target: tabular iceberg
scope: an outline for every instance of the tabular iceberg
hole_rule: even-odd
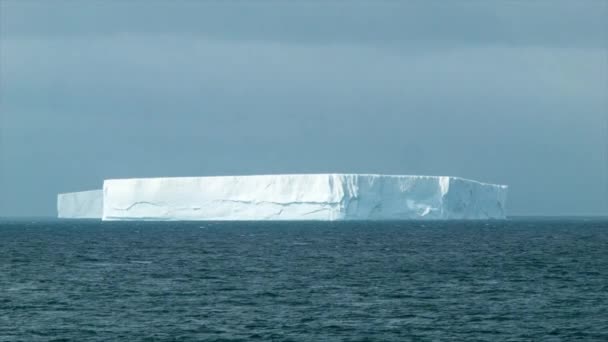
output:
[[[507,186],[483,183],[454,177],[355,174],[305,174],[301,175],[275,175],[122,179],[105,180],[103,187],[103,220],[329,220],[453,219],[504,219],[506,215],[505,209]]]
[[[103,211],[103,190],[90,190],[92,191],[87,191],[59,194],[57,197],[57,209],[59,218],[76,218],[101,219]]]

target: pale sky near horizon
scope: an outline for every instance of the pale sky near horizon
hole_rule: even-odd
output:
[[[103,178],[329,172],[451,175],[510,185],[508,208],[511,215],[608,215],[608,0],[586,1],[405,1],[401,2],[241,1],[0,1],[0,216],[55,216],[56,193],[100,188]]]

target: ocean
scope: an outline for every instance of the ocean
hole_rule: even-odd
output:
[[[111,222],[16,219],[0,219],[0,341],[402,341],[608,341],[608,218],[516,218],[504,221],[390,222]]]

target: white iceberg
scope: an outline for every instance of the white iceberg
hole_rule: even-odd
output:
[[[160,178],[122,179],[105,180],[103,187],[103,220],[321,220],[325,221],[344,220],[460,219],[504,219],[506,215],[506,205],[507,186],[490,184],[454,177],[390,175],[358,174],[304,174],[300,175],[272,175]]]
[[[57,199],[57,209],[59,218],[71,218],[94,219],[101,219],[103,211],[103,190],[92,190],[90,191],[85,191],[69,193],[58,194]]]

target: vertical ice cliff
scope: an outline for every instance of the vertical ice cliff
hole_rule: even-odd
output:
[[[57,198],[57,209],[59,218],[80,218],[101,219],[103,211],[103,190],[92,190],[90,191],[86,191],[69,193],[59,194]]]
[[[306,174],[302,175],[276,175],[164,178],[120,179],[106,180],[103,187],[103,220],[381,220],[404,219],[503,219],[506,215],[505,209],[507,186],[487,184],[455,177],[347,174]]]

